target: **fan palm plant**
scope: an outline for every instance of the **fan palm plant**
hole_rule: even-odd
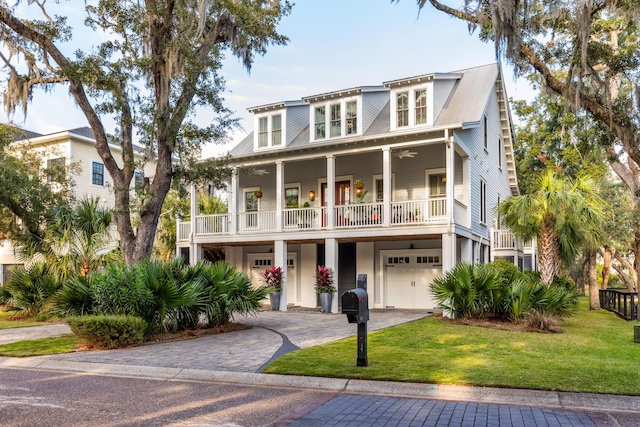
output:
[[[60,284],[52,274],[48,265],[43,262],[37,262],[26,268],[20,268],[13,270],[11,278],[7,284],[0,288],[0,305],[7,305],[7,310],[15,312],[22,315],[33,316],[38,314],[45,310],[48,300],[60,288]]]
[[[586,175],[573,180],[557,173],[550,167],[539,178],[537,189],[534,193],[510,197],[499,205],[498,211],[506,226],[518,236],[526,240],[537,237],[539,252],[539,266],[542,284],[549,285],[560,272],[563,263],[569,264],[573,262],[582,248],[589,246],[599,239],[605,202],[597,195],[595,181]]]

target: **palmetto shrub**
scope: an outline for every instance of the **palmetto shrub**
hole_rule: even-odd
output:
[[[13,271],[11,280],[0,289],[0,304],[7,305],[7,310],[15,312],[22,315],[31,316],[37,315],[47,309],[47,303],[50,297],[56,293],[60,287],[59,283],[55,278],[50,269],[44,262],[37,262],[26,268],[18,268]]]
[[[111,349],[136,345],[142,341],[147,323],[139,317],[123,315],[115,316],[109,316],[96,315],[90,316],[69,317],[66,322],[70,327],[76,336],[82,339],[85,344],[91,347]]]
[[[253,314],[260,308],[260,301],[268,295],[270,288],[266,287],[253,288],[249,277],[226,262],[213,264],[203,261],[194,266],[185,266],[181,259],[168,262],[146,261],[134,266],[110,265],[104,273],[90,275],[87,279],[77,278],[66,282],[53,300],[56,312],[66,315],[124,315],[140,317],[147,323],[147,334],[162,330],[174,331],[197,328],[203,319],[209,327],[228,323],[234,314]]]
[[[504,263],[477,264],[473,265],[461,263],[443,276],[434,280],[431,289],[439,306],[454,317],[483,318],[489,315],[506,319],[515,323],[525,320],[532,326],[541,329],[550,329],[555,319],[570,316],[575,312],[577,300],[575,289],[569,286],[552,284],[548,286],[541,284],[536,275],[522,273],[510,266],[503,267]]]

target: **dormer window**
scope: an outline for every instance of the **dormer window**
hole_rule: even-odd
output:
[[[348,135],[357,133],[357,103],[354,101],[346,103],[346,134]]]
[[[341,123],[340,104],[331,105],[331,116],[330,131],[331,129],[330,135],[332,138],[341,136]]]
[[[257,129],[257,139],[254,135],[254,147],[257,149],[280,148],[285,144],[285,134],[284,130],[286,127],[286,118],[281,110],[268,113],[264,113],[256,117],[254,122]]]
[[[280,114],[272,116],[272,146],[280,146],[282,143],[282,116]]]
[[[421,90],[415,90],[415,125],[422,124],[427,124],[427,99],[426,88]]]
[[[315,110],[315,138],[316,140],[325,138],[325,106],[321,107],[317,107]]]
[[[268,119],[267,117],[263,117],[259,119],[258,148],[268,147]]]
[[[401,92],[396,95],[397,122],[397,127],[403,127],[409,125],[409,121],[408,92]]]

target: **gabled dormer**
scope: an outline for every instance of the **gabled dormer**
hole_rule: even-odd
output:
[[[286,101],[282,102],[249,108],[248,111],[254,114],[254,127],[253,140],[254,151],[277,149],[286,147],[308,124],[308,103],[301,101]]]
[[[396,80],[383,83],[390,91],[390,131],[400,130],[417,127],[433,126],[436,120],[457,80],[461,78],[463,74],[447,73],[433,73],[424,75]]]
[[[309,103],[309,141],[314,142],[320,142],[340,138],[362,136],[384,106],[388,99],[388,89],[381,86],[363,86],[354,88],[302,98]]]

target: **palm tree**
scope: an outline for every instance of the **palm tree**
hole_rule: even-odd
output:
[[[599,239],[605,203],[597,193],[594,181],[591,177],[585,175],[574,180],[555,172],[553,168],[547,168],[540,176],[535,191],[531,194],[510,197],[498,206],[498,212],[507,227],[519,237],[526,240],[537,237],[539,253],[539,265],[542,283],[549,285],[560,272],[563,262],[567,265],[572,263],[582,248],[593,246]]]
[[[22,255],[29,258],[39,258],[43,260],[59,279],[67,279],[77,275],[85,278],[92,272],[109,262],[121,260],[120,252],[111,247],[113,242],[112,227],[112,210],[100,206],[99,200],[95,198],[85,199],[74,205],[67,205],[55,209],[43,239],[39,241],[35,241],[22,247]]]

